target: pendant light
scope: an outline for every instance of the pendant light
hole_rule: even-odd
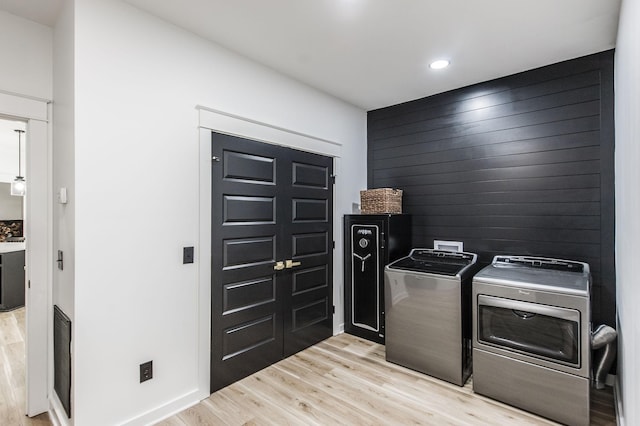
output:
[[[26,183],[24,178],[21,174],[21,135],[26,131],[17,129],[14,131],[17,132],[19,137],[18,156],[18,165],[19,167],[18,174],[14,180],[11,184],[11,196],[24,196],[26,191]]]

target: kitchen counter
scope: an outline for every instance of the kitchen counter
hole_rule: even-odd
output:
[[[4,253],[18,251],[25,250],[25,242],[0,242],[0,253]]]

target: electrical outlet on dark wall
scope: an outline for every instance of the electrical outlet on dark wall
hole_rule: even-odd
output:
[[[149,380],[153,378],[153,361],[149,361],[142,364],[140,364],[140,383]]]

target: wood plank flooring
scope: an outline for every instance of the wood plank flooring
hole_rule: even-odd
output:
[[[471,380],[462,388],[387,362],[383,346],[346,334],[341,334],[303,351],[219,391],[200,403],[160,423],[161,426],[246,425],[525,425],[556,425],[556,423],[473,393]],[[592,395],[591,425],[616,425],[611,387],[603,392],[597,391]]]
[[[555,425],[555,423],[473,393],[470,381],[461,388],[385,361],[384,346],[341,333],[217,392],[198,404],[160,423],[161,426],[248,425],[432,425]],[[24,308],[0,314],[0,425],[33,426],[52,425],[46,414],[31,419],[24,415]],[[616,424],[611,389],[593,392],[591,402],[591,425],[612,426]]]
[[[25,390],[25,308],[20,308],[12,311],[0,313],[0,425],[23,426],[47,426],[52,424],[47,413],[32,418],[26,417]]]

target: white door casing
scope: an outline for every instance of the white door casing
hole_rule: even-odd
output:
[[[53,272],[50,260],[52,256],[52,191],[50,185],[52,181],[52,157],[49,119],[51,108],[50,101],[10,93],[0,92],[0,115],[26,121],[26,159],[27,181],[25,223],[26,249],[26,358],[25,362],[26,388],[26,401],[25,414],[31,417],[49,410],[48,396],[51,382],[49,378],[52,349],[52,332],[50,326],[53,313],[51,296],[52,276]]]

